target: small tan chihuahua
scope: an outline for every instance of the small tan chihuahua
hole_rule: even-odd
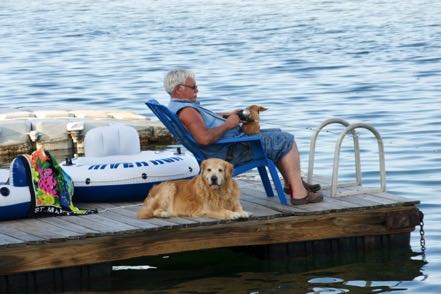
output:
[[[242,120],[243,120],[242,130],[245,134],[250,135],[254,135],[260,133],[260,112],[265,111],[268,109],[266,108],[261,106],[255,105],[251,105],[246,108],[247,111],[248,109],[249,114],[247,114],[245,118],[245,115]]]

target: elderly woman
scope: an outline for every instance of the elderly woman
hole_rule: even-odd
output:
[[[207,156],[219,158],[229,161],[235,164],[251,160],[251,151],[248,144],[236,144],[231,148],[210,145],[220,139],[246,135],[241,132],[240,125],[240,120],[236,110],[229,113],[227,118],[223,118],[224,114],[217,114],[201,106],[197,99],[198,89],[195,76],[191,71],[180,69],[168,72],[164,79],[164,87],[171,98],[168,106],[171,111],[177,114],[180,120],[196,141]],[[285,184],[285,192],[291,195],[291,204],[296,205],[319,202],[323,200],[319,185],[310,185],[304,182],[301,177],[300,162],[298,151],[293,135],[276,129],[262,130],[261,135],[263,148],[268,158],[272,159],[276,164],[283,177]]]

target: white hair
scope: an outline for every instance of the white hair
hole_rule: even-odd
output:
[[[165,75],[163,84],[164,84],[165,91],[171,95],[176,86],[181,84],[185,84],[186,80],[189,78],[195,80],[195,76],[194,73],[188,70],[182,69],[177,69],[169,71],[166,75]]]

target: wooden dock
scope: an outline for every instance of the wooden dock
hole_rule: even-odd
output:
[[[139,257],[213,248],[256,245],[287,244],[332,240],[333,250],[349,247],[351,238],[362,238],[363,248],[371,248],[389,246],[409,246],[410,233],[420,221],[417,205],[419,201],[396,196],[387,193],[361,194],[336,198],[329,197],[329,190],[324,190],[325,202],[298,206],[286,206],[280,205],[277,197],[267,198],[260,182],[241,179],[237,181],[241,188],[241,201],[245,210],[252,213],[252,217],[235,221],[222,221],[206,218],[178,218],[138,220],[135,215],[142,202],[77,204],[82,208],[96,208],[100,211],[97,215],[75,216],[64,216],[8,221],[0,223],[0,288],[7,289],[7,276],[12,277],[19,273],[39,272],[64,268],[70,269],[83,266],[106,264],[116,261]]]

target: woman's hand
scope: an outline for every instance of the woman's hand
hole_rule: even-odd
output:
[[[217,114],[219,115],[226,119],[230,116],[234,114],[236,114],[242,110],[243,109],[236,109],[230,112],[220,113]]]
[[[239,125],[240,124],[240,120],[239,115],[235,112],[231,112],[229,116],[226,119],[224,124],[229,128],[227,129],[231,129]]]
[[[231,116],[232,114],[236,114],[242,110],[243,109],[236,109],[226,114],[227,116]]]

